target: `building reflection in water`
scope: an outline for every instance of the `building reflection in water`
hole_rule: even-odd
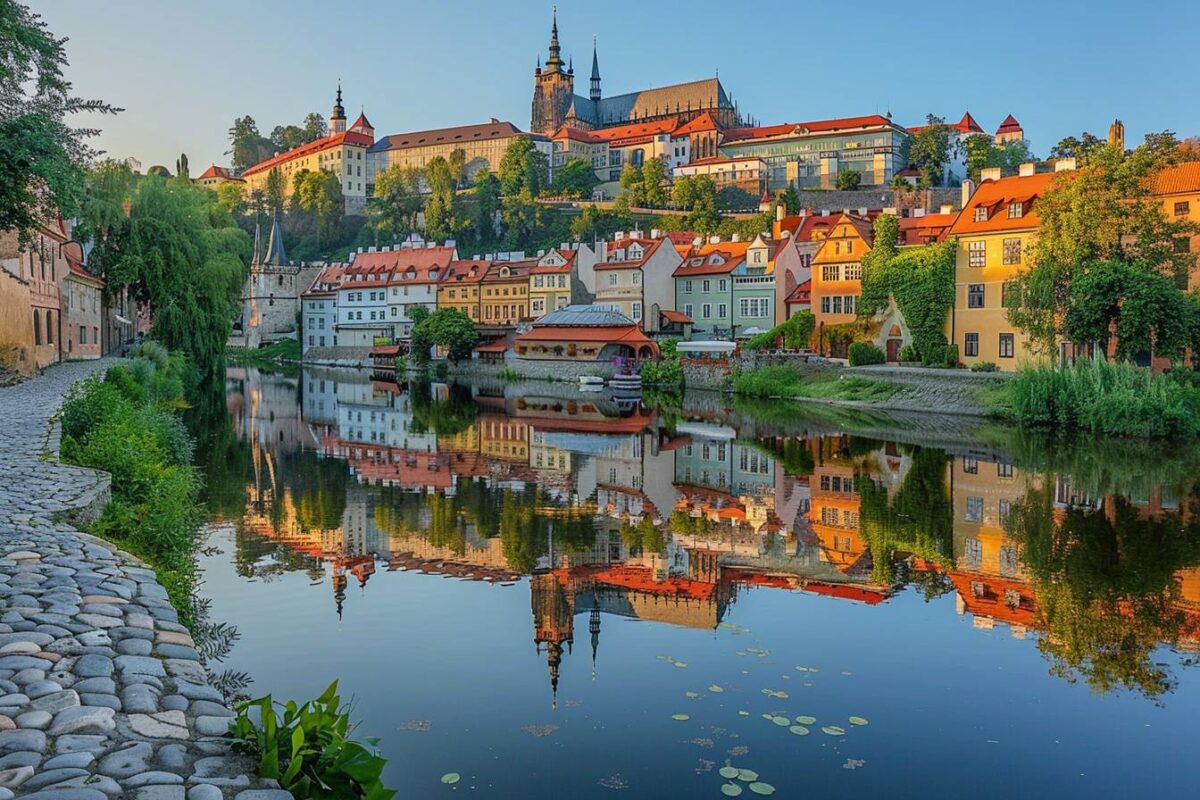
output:
[[[1141,636],[1145,659],[1160,642],[1193,649],[1200,644],[1200,550],[1190,490],[1156,484],[1124,491],[1112,481],[1078,481],[1045,465],[1023,470],[1019,456],[968,442],[939,449],[855,437],[830,429],[795,434],[768,429],[716,405],[668,414],[566,386],[460,388],[437,384],[396,385],[344,370],[310,369],[295,379],[231,368],[227,402],[230,420],[247,458],[229,458],[229,474],[209,478],[245,486],[239,523],[239,567],[250,576],[305,569],[315,581],[330,576],[335,609],[342,615],[350,580],[363,589],[377,570],[404,570],[507,584],[529,575],[534,645],[546,660],[552,696],[556,697],[562,660],[571,656],[578,622],[586,618],[593,678],[605,615],[712,630],[721,623],[741,592],[757,587],[792,590],[874,605],[911,583],[932,597],[953,591],[957,611],[982,630],[1005,625],[1017,639],[1039,631],[1039,646],[1064,676],[1082,675],[1099,688],[1132,687],[1152,694],[1170,689],[1169,677],[1110,673],[1116,650]],[[1105,640],[1106,633],[1082,630],[1078,615],[1128,622],[1123,644]],[[1137,564],[1121,558],[1145,537],[1157,537],[1158,547],[1139,546]],[[1076,553],[1096,569],[1091,574],[1073,565]],[[1130,581],[1131,572],[1159,579]]]

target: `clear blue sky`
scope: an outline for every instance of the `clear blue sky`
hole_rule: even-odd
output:
[[[899,123],[917,124],[930,111],[956,120],[966,107],[989,132],[1011,111],[1041,157],[1061,137],[1087,129],[1103,137],[1112,118],[1123,118],[1131,145],[1147,131],[1170,129],[1182,136],[1200,133],[1196,80],[1200,73],[1200,3],[1190,0],[1135,3],[1071,0],[932,3],[815,0],[762,4],[716,1],[609,0],[605,3],[559,0],[559,25],[564,54],[574,55],[579,90],[585,94],[593,34],[598,36],[605,95],[719,74],[740,105],[766,124],[891,111]],[[33,0],[56,34],[69,36],[70,76],[82,97],[99,97],[127,110],[104,120],[100,146],[114,156],[168,165],[186,151],[195,174],[212,162],[228,163],[226,133],[233,118],[250,113],[265,134],[278,123],[298,123],[309,110],[328,114],[339,76],[350,117],[363,106],[379,135],[502,118],[527,127],[534,62],[547,48],[551,3],[526,0],[359,0],[353,3],[249,0]]]

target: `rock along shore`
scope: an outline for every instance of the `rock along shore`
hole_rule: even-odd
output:
[[[58,462],[59,432],[51,420],[71,384],[110,365],[110,361],[64,363],[22,384],[0,389],[0,409],[6,422],[0,433],[0,800],[17,796],[38,800],[234,800],[293,800],[290,793],[256,777],[252,761],[233,752],[223,735],[234,712],[207,679],[194,643],[153,572],[142,563],[74,527],[97,518],[109,497],[109,475],[97,471],[64,465]]]

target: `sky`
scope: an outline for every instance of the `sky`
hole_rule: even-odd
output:
[[[605,3],[559,0],[560,43],[576,63],[577,91],[586,95],[593,36],[597,37],[605,96],[717,75],[741,108],[767,124],[891,112],[899,124],[920,124],[930,112],[955,122],[966,108],[988,132],[1012,112],[1040,157],[1062,137],[1087,130],[1103,137],[1114,117],[1124,120],[1128,145],[1139,143],[1145,132],[1169,129],[1182,136],[1200,134],[1200,109],[1193,80],[1200,74],[1200,1],[1170,0],[1134,4],[1112,0],[1007,0],[1003,3],[800,0],[769,4],[716,0],[610,0]],[[67,43],[68,75],[80,97],[99,98],[126,110],[117,116],[87,121],[104,129],[96,144],[111,156],[173,167],[178,154],[187,152],[194,176],[211,163],[228,164],[228,130],[235,117],[252,115],[265,135],[277,124],[299,123],[310,110],[328,115],[340,77],[348,117],[364,109],[379,135],[505,119],[524,129],[529,123],[533,68],[548,44],[552,3],[538,0],[358,0],[351,4],[307,0],[26,0]]]

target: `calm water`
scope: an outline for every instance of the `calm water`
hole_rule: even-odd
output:
[[[208,409],[203,454],[213,521],[203,562],[213,618],[234,624],[241,636],[220,666],[253,677],[246,693],[307,699],[336,677],[355,702],[360,736],[378,736],[389,763],[386,779],[405,797],[721,797],[723,765],[752,769],[782,797],[1067,797],[1194,796],[1193,763],[1200,720],[1200,530],[1194,515],[1200,452],[1124,443],[1051,442],[954,420],[896,419],[772,403],[727,408],[712,394],[655,409],[561,386],[398,387],[361,373],[313,370],[291,377],[230,369],[225,400]],[[456,788],[440,784],[447,771],[464,776]]]

